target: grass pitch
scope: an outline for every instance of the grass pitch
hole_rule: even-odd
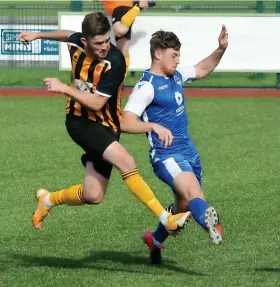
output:
[[[0,98],[1,110],[0,188],[1,213],[0,222],[1,229],[0,242],[0,286],[189,286],[279,286],[280,274],[279,255],[280,233],[279,194],[280,98],[187,99],[191,133],[200,153],[204,169],[203,186],[207,199],[219,211],[224,229],[224,243],[219,247],[210,244],[206,233],[193,221],[186,227],[181,236],[168,239],[164,253],[164,263],[160,266],[151,266],[147,264],[148,253],[140,238],[143,231],[155,228],[157,222],[153,215],[133,197],[123,183],[119,174],[114,170],[104,202],[97,206],[72,207],[62,206],[55,208],[52,215],[45,220],[43,230],[33,230],[31,222],[32,213],[36,207],[34,192],[39,186],[55,190],[80,182],[83,176],[83,170],[79,159],[81,151],[68,137],[64,127],[64,98]],[[172,200],[171,191],[153,175],[148,159],[148,145],[144,135],[123,135],[121,141],[135,157],[140,171],[164,205],[168,205]]]

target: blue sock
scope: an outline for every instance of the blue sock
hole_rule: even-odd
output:
[[[189,203],[189,210],[191,211],[192,215],[192,216],[199,225],[200,225],[205,229],[206,229],[205,220],[205,212],[209,205],[208,204],[206,201],[200,198],[193,198]]]
[[[169,234],[166,229],[162,223],[159,223],[159,224],[156,230],[153,234],[154,239],[159,242],[162,243],[168,238]],[[172,203],[171,206],[170,204],[166,210],[170,210],[170,208],[172,213]]]

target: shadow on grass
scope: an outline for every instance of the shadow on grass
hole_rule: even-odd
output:
[[[14,254],[16,253],[7,254],[7,259],[9,268],[18,266],[25,267],[46,267],[72,269],[81,269],[85,268],[110,271],[119,271],[132,273],[157,274],[163,270],[165,270],[164,274],[167,274],[166,271],[181,273],[194,276],[208,276],[205,274],[190,270],[174,265],[174,261],[166,260],[162,265],[148,265],[146,257],[135,255],[129,253],[113,251],[96,251],[88,253],[89,255],[79,259],[47,256],[33,256],[22,254]],[[150,268],[144,268],[148,266]]]
[[[274,268],[265,267],[261,268],[256,268],[255,270],[258,272],[276,272],[280,273],[280,268]]]

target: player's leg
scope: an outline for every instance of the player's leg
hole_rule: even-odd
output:
[[[126,63],[126,75],[129,70],[130,62],[130,56],[129,52],[130,46],[130,41],[131,43],[130,36],[128,39],[129,34],[125,34],[127,35],[116,40],[116,42],[119,49],[123,54],[125,58]],[[125,78],[126,76],[125,74]]]
[[[83,184],[77,184],[61,190],[53,192],[49,192],[48,190],[44,189],[39,189],[36,193],[36,197],[38,202],[38,206],[33,216],[33,224],[35,229],[41,228],[45,216],[49,214],[51,209],[55,206],[65,204],[69,206],[79,206],[85,204],[98,204],[103,200],[106,189],[108,183],[108,179],[100,174],[94,167],[92,162],[87,162],[86,167],[86,172]]]
[[[50,213],[50,209],[55,206],[65,204],[71,206],[77,206],[85,204],[99,204],[103,199],[111,172],[113,166],[102,160],[102,152],[99,156],[94,145],[96,136],[96,128],[93,122],[83,120],[78,118],[79,119],[68,119],[66,123],[68,133],[74,141],[86,151],[86,154],[82,156],[82,162],[85,167],[85,176],[83,184],[79,184],[54,192],[49,192],[44,189],[39,189],[36,193],[38,204],[37,208],[33,215],[33,224],[36,229],[41,228],[44,217]]]
[[[175,201],[172,207],[172,212],[175,213],[189,210],[197,223],[208,232],[211,240],[215,244],[219,244],[222,240],[222,232],[217,213],[213,207],[209,207],[209,205],[205,199],[201,186],[201,167],[199,158],[196,158],[193,163],[181,156],[177,155],[163,161],[164,165],[163,170],[165,170],[166,174],[162,173],[164,181],[174,190]],[[163,243],[168,236],[168,233],[164,231],[160,225],[154,234],[155,242]]]
[[[168,185],[172,190],[174,187],[174,178],[180,170],[174,166],[174,162],[178,162],[183,162],[183,157],[179,159],[177,155],[176,161],[173,156],[163,155],[158,155],[154,157],[158,160],[154,162],[152,158],[152,161],[154,172],[159,179]],[[164,226],[160,222],[157,228],[154,232],[145,231],[143,235],[143,239],[146,244],[149,248],[150,256],[150,260],[152,264],[161,264],[161,251],[164,247],[163,244],[166,239],[170,236],[170,232],[168,232]],[[173,214],[175,214],[178,212],[174,208],[174,203],[173,203],[167,207],[167,210]],[[187,212],[187,205],[180,209]],[[172,160],[167,160],[170,158]],[[184,167],[187,168],[191,167]],[[176,196],[175,201],[176,203]]]
[[[123,179],[131,192],[144,204],[149,208],[160,221],[170,232],[178,229],[178,227],[183,227],[185,223],[189,217],[189,213],[180,213],[176,215],[171,215],[165,210],[157,199],[154,194],[150,188],[140,175],[138,170],[134,159],[127,151],[119,142],[115,141],[107,147],[103,155],[104,159],[113,165],[121,172]]]
[[[118,47],[125,57],[127,69],[126,72],[128,72],[129,67],[130,63],[130,59],[129,52],[131,36],[131,31],[133,23],[135,20],[141,9],[139,6],[139,1],[134,1],[134,5],[131,1],[127,6],[119,6],[114,9],[112,13],[112,18],[113,30],[115,35],[117,47]],[[155,2],[153,1],[149,1],[149,7],[155,7]],[[131,7],[128,6],[131,5]]]
[[[129,7],[130,6],[119,6],[114,9],[112,15],[112,21],[113,29],[116,39],[120,38],[126,35],[131,28],[132,25],[140,11],[140,9],[137,5]]]
[[[98,161],[92,162],[90,157],[87,158],[87,154],[83,155],[87,173],[84,179],[82,197],[83,195],[83,201],[88,204],[98,204],[103,201],[106,190],[111,174],[112,166],[103,161]]]
[[[220,244],[222,241],[222,227],[220,223],[218,214],[214,207],[209,205],[203,194],[201,187],[202,173],[202,169],[199,157],[194,160],[191,164],[193,170],[193,174],[194,174],[199,184],[200,188],[200,192],[201,196],[196,198],[195,193],[190,192],[189,198],[186,198],[186,201],[188,201],[188,205],[190,210],[193,214],[193,218],[208,232],[211,240],[215,244]],[[204,215],[204,219],[203,217],[202,213]]]
[[[205,200],[203,193],[200,186],[201,182],[201,166],[198,158],[194,164],[189,163],[182,155],[176,155],[168,157],[165,156],[160,159],[157,154],[157,162],[153,164],[155,174],[164,182],[174,190],[174,202],[167,208],[173,213],[183,212],[189,210],[193,213],[192,215],[197,222],[206,230],[208,231],[212,242],[216,244],[220,243],[222,239],[221,234],[221,229],[219,225],[217,225],[217,214],[213,208],[209,208],[208,204]],[[166,230],[162,224],[159,224],[157,228],[154,232],[144,232],[143,239],[150,249],[150,257],[151,263],[156,264],[161,263],[161,251],[163,248],[164,241],[169,237],[170,233]],[[208,225],[212,225],[210,229]]]
[[[177,201],[177,206],[179,207],[176,212],[180,212],[182,205],[182,200],[188,204],[188,207],[192,214],[192,216],[199,225],[208,232],[211,240],[215,244],[220,244],[222,241],[222,229],[219,220],[218,215],[214,207],[210,207],[208,203],[205,199],[203,195],[199,185],[196,176],[191,172],[183,172],[174,180],[175,184],[176,192],[181,196]]]
[[[118,4],[116,0],[116,5],[113,11],[110,9],[105,8],[109,16],[112,17],[112,22],[113,28],[116,38],[117,39],[125,36],[131,29],[131,27],[136,18],[142,9],[139,5],[139,1],[137,1],[131,2],[133,1],[122,2]],[[148,5],[149,7],[153,7],[155,6],[155,2],[153,1],[148,1]]]
[[[126,63],[126,67],[127,67],[126,71],[127,73],[129,68],[130,62],[130,58],[129,54],[131,35],[131,31],[132,25],[137,15],[139,14],[140,10],[137,5],[133,7],[122,6],[118,7],[116,7],[113,11],[112,19],[113,29],[115,36],[117,46],[123,54],[125,58]]]

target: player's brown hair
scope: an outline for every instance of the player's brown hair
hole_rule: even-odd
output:
[[[103,35],[110,31],[111,26],[106,15],[100,12],[94,12],[96,13],[91,13],[86,15],[82,23],[82,32],[83,36],[87,39],[92,38],[98,35]]]
[[[154,56],[154,52],[159,49],[164,50],[169,48],[173,48],[173,49],[178,51],[181,47],[181,43],[179,39],[173,32],[169,32],[161,30],[152,34],[152,37],[150,41],[150,52],[152,60],[153,60]]]

